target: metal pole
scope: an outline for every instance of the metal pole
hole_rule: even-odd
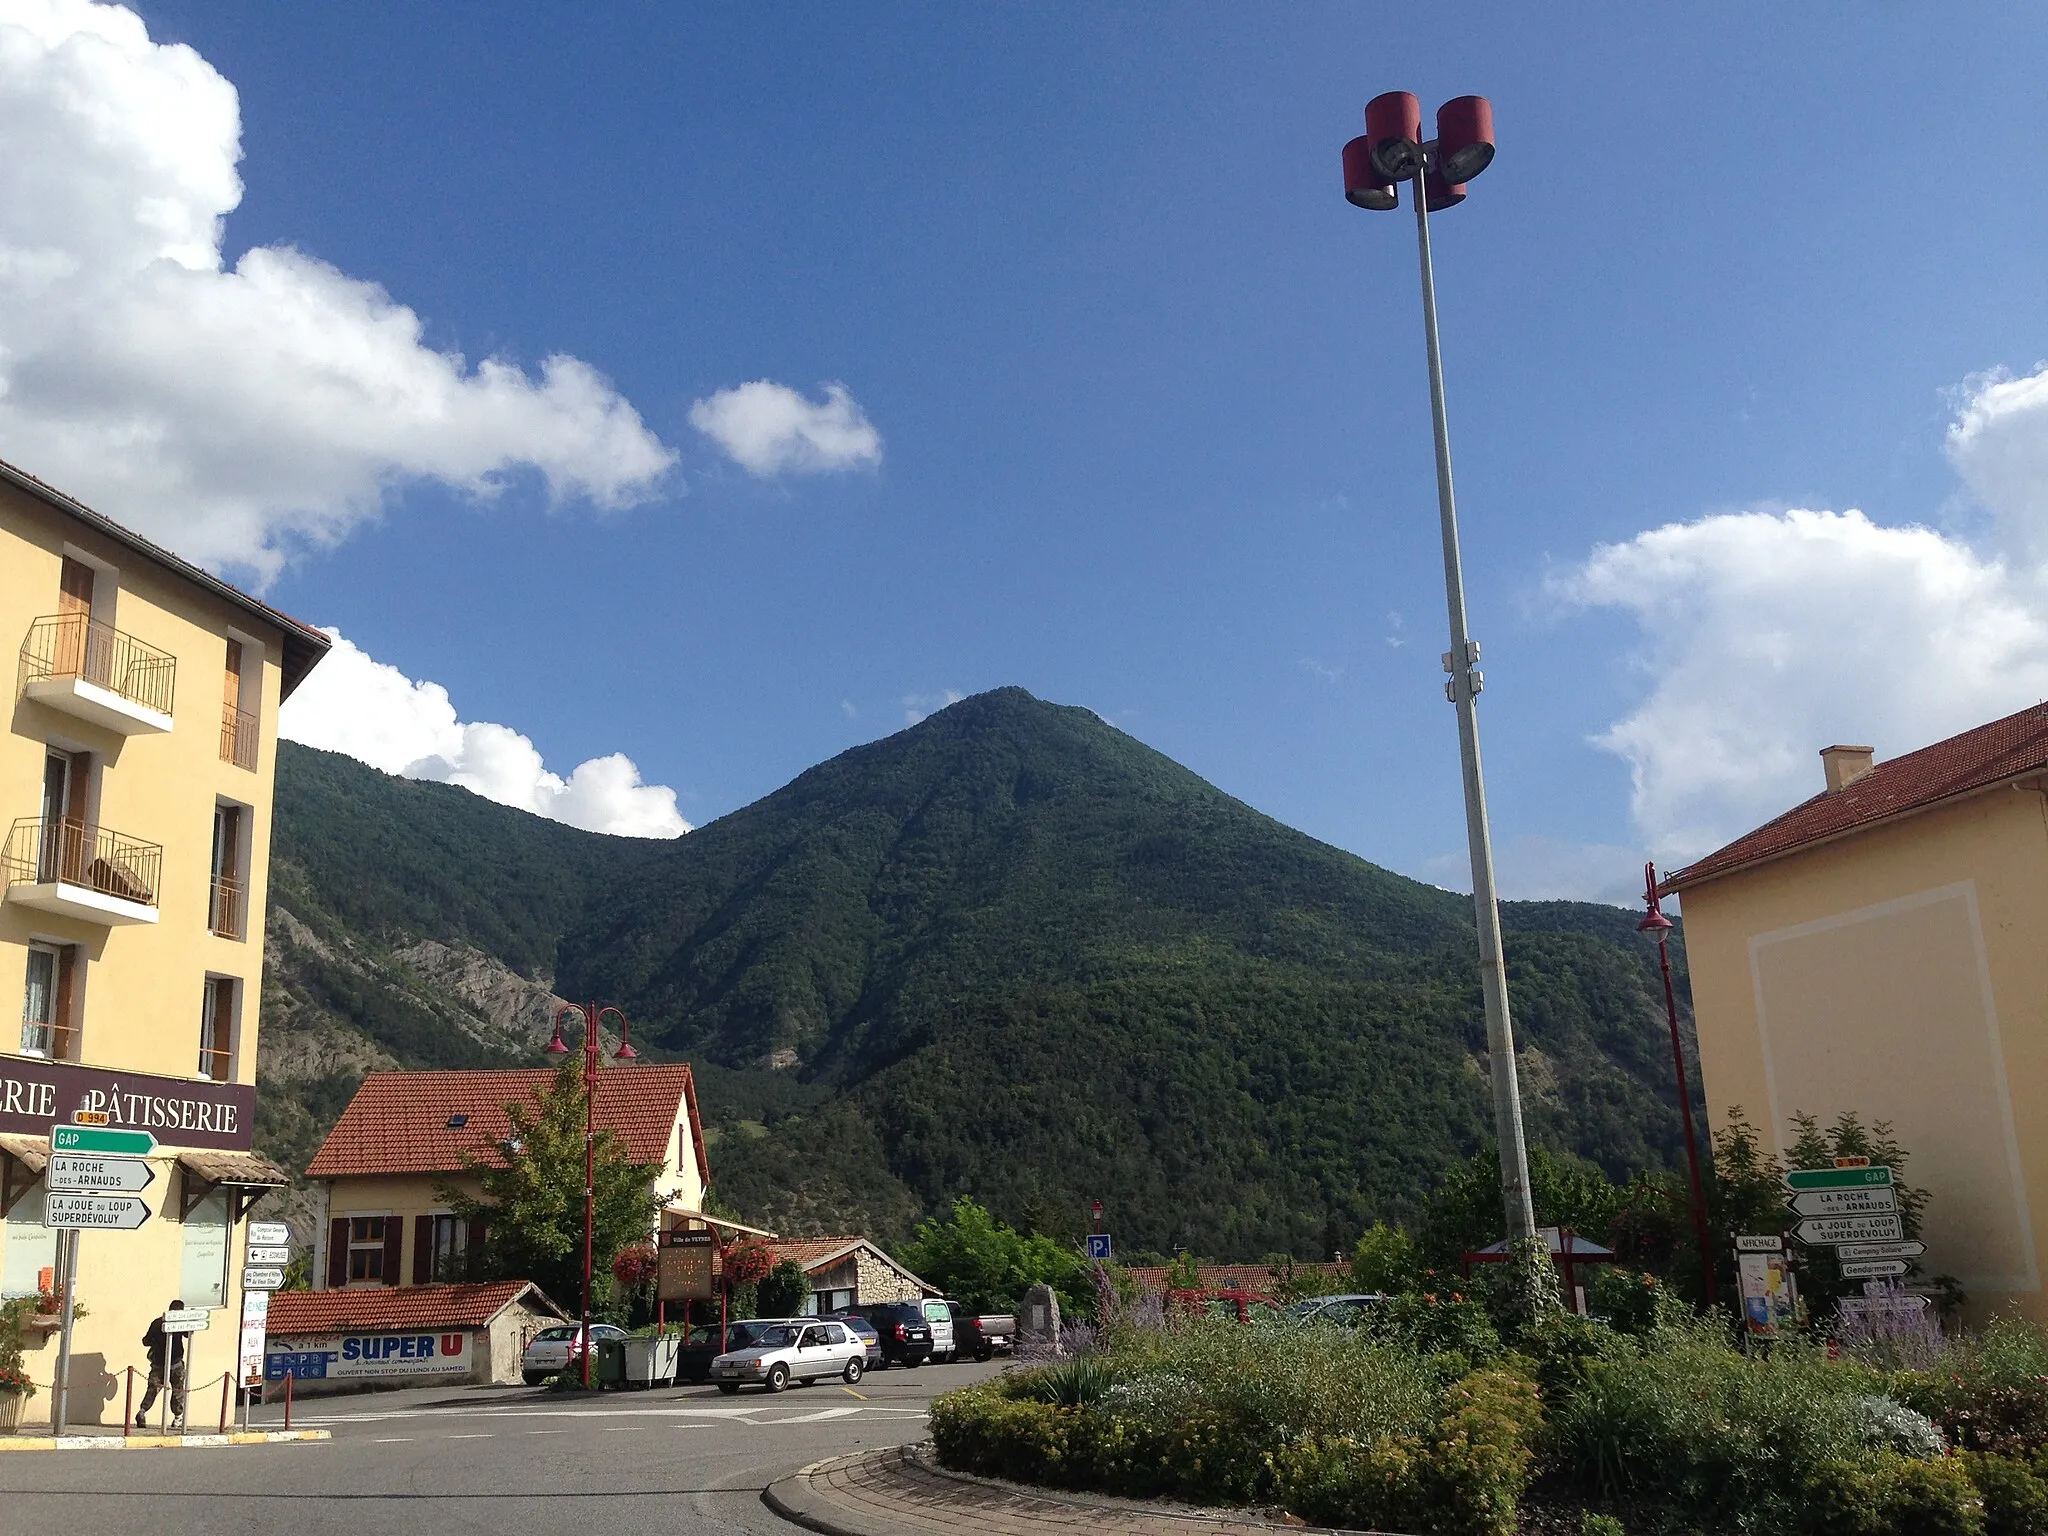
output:
[[[588,1391],[592,1383],[590,1320],[592,1288],[594,1232],[594,1093],[598,1070],[597,1005],[589,1003],[585,1012],[585,1048],[586,1132],[585,1236],[583,1260],[582,1324],[583,1386]]]
[[[72,1351],[75,1306],[74,1302],[78,1233],[77,1229],[64,1229],[60,1235],[59,1264],[61,1293],[59,1350],[54,1375],[52,1401],[52,1436],[64,1435],[68,1420],[68,1382]]]
[[[1704,1302],[1709,1309],[1716,1304],[1715,1259],[1709,1236],[1709,1224],[1686,1073],[1667,944],[1668,929],[1659,929],[1656,933],[1688,1162],[1691,1204],[1702,1267]],[[1648,899],[1652,912],[1661,915],[1657,895],[1654,863],[1646,866]]]
[[[134,1384],[134,1366],[125,1367],[126,1388],[124,1402],[123,1437],[128,1438],[132,1432]]]
[[[1511,1241],[1533,1237],[1535,1230],[1482,770],[1476,713],[1478,648],[1468,634],[1454,496],[1423,170],[1418,168],[1411,185],[1415,204],[1451,651],[1446,654],[1447,691],[1456,706],[1482,987],[1507,1230]]]

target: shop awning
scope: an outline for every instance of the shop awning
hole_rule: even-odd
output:
[[[19,1133],[0,1133],[0,1219],[4,1219],[15,1204],[44,1171],[50,1154],[47,1138]]]
[[[183,1175],[179,1218],[184,1219],[202,1201],[217,1190],[225,1190],[229,1197],[231,1221],[239,1221],[266,1192],[290,1186],[290,1175],[278,1165],[252,1153],[193,1149],[177,1151],[175,1155]]]

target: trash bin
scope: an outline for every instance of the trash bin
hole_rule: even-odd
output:
[[[609,1337],[596,1339],[596,1386],[601,1387],[622,1385],[625,1379],[625,1341]]]
[[[642,1387],[670,1383],[675,1379],[680,1343],[680,1334],[672,1331],[660,1337],[649,1336],[629,1338],[623,1341],[624,1359],[624,1379],[629,1384]]]

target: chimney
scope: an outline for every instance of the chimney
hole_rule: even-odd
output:
[[[1827,794],[1833,794],[1845,789],[1873,770],[1874,749],[1869,746],[1837,744],[1821,749],[1820,755],[1823,761]]]

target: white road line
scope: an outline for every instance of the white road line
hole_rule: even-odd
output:
[[[493,1437],[492,1433],[486,1432],[482,1433],[460,1433],[447,1435],[442,1438],[458,1439],[489,1438]]]
[[[409,1443],[413,1437],[385,1437],[376,1439],[371,1443]]]

